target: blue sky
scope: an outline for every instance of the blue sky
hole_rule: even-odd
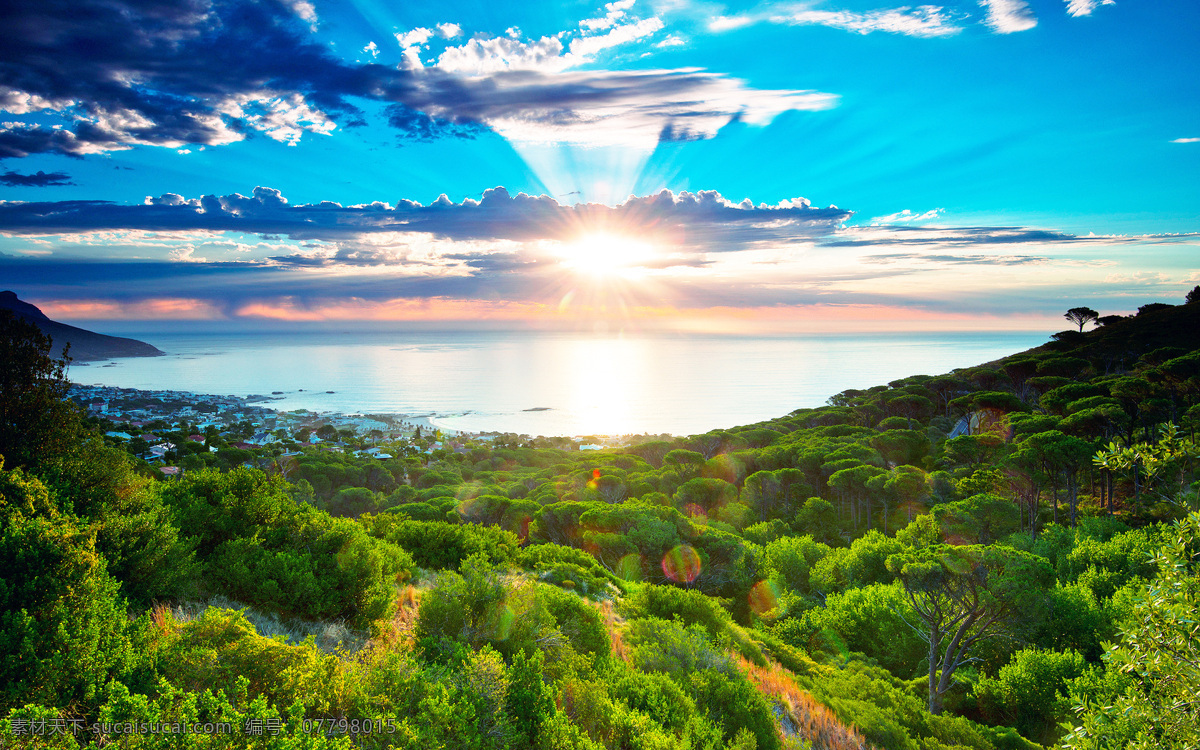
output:
[[[1084,303],[1106,313],[1129,312],[1150,301],[1178,302],[1200,279],[1200,52],[1200,6],[1191,1],[995,0],[905,6],[874,2],[711,3],[686,0],[503,4],[293,0],[32,0],[5,5],[0,20],[10,32],[0,59],[0,284],[65,320],[426,321],[576,327],[778,331],[1011,328],[1056,330],[1064,309]]]

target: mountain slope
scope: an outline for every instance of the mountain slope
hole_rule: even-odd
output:
[[[70,343],[69,355],[74,362],[83,362],[125,357],[159,356],[165,354],[154,346],[134,339],[105,335],[51,320],[35,306],[21,300],[11,291],[2,291],[0,295],[0,309],[10,310],[19,317],[33,323],[53,341],[53,357],[61,356],[64,344]]]

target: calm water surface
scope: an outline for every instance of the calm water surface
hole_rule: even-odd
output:
[[[936,374],[985,362],[1045,343],[1046,333],[939,333],[771,338],[673,335],[599,336],[580,334],[472,332],[383,333],[143,333],[130,329],[118,333],[146,341],[168,353],[166,357],[125,359],[72,367],[70,377],[78,383],[242,396],[283,392],[271,408],[354,413],[433,415],[435,423],[452,429],[476,431],[498,430],[541,435],[653,433],[691,434],[778,417],[798,408],[823,405],[828,397],[848,388],[865,388],[914,374]]]

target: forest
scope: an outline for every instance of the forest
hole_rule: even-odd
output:
[[[66,398],[66,361],[52,358],[50,340],[9,314],[0,323],[0,747],[557,749],[834,750],[1002,750],[1200,747],[1199,545],[1200,287],[1181,305],[1149,304],[1129,316],[1087,316],[1040,347],[979,366],[839,393],[821,408],[799,409],[767,422],[597,451],[572,451],[509,435],[489,445],[381,460],[315,450],[271,465],[204,467],[167,480],[105,440]]]

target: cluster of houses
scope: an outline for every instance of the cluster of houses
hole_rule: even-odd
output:
[[[108,386],[72,384],[69,397],[90,415],[107,420],[125,429],[107,431],[108,436],[122,442],[141,440],[145,444],[139,455],[148,462],[165,464],[159,468],[166,475],[179,475],[179,467],[166,465],[167,453],[178,455],[180,446],[153,432],[149,426],[156,423],[189,425],[196,431],[185,438],[189,443],[210,444],[207,436],[215,433],[221,436],[222,442],[236,448],[253,451],[275,447],[283,448],[282,456],[297,455],[305,448],[342,452],[348,450],[343,437],[348,430],[359,438],[358,445],[369,439],[374,445],[353,450],[354,455],[383,460],[394,458],[394,453],[373,443],[394,444],[421,436],[432,437],[428,423],[416,418],[318,413],[303,409],[280,413],[262,404],[272,401],[269,397],[247,397],[210,395],[176,391],[146,391]],[[474,445],[491,443],[495,435],[454,434],[448,430],[448,437],[422,443],[420,449],[425,455],[440,450],[464,452]],[[576,440],[578,450],[596,450],[607,446]],[[337,434],[324,430],[325,440],[317,431],[332,425]],[[217,448],[209,444],[208,450],[216,453]]]
[[[244,450],[254,450],[287,445],[283,455],[295,455],[308,446],[336,452],[347,450],[342,438],[347,430],[364,439],[389,443],[413,438],[423,426],[429,436],[429,425],[401,417],[384,417],[320,413],[301,409],[289,412],[277,412],[257,402],[270,400],[260,397],[219,396],[177,391],[145,391],[107,386],[72,384],[69,397],[90,415],[105,419],[126,429],[108,431],[106,435],[121,442],[143,440],[146,448],[138,454],[147,461],[164,463],[168,453],[177,452],[180,446],[149,430],[149,425],[160,423],[171,425],[187,424],[197,431],[186,440],[203,445],[210,442],[206,436],[215,432],[230,446]],[[430,453],[440,449],[465,450],[465,440],[448,440],[444,443],[438,439],[425,446],[424,453]],[[352,451],[356,455],[383,460],[395,457],[386,450],[375,445]],[[325,439],[317,432],[325,426],[332,426],[338,433]],[[160,470],[169,475],[180,473],[178,467],[162,466]],[[475,436],[476,440],[490,441],[490,436]],[[217,448],[211,445],[208,450],[215,452]]]

